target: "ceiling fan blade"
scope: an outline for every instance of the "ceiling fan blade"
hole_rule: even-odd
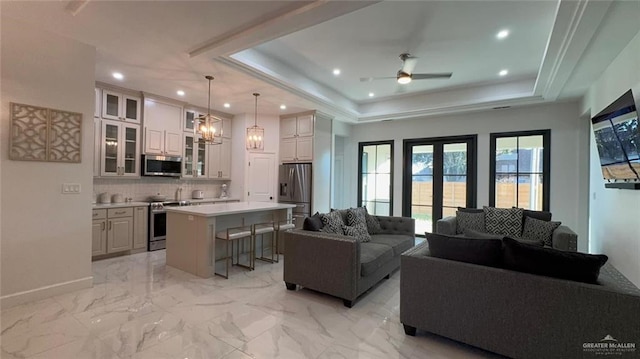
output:
[[[362,77],[364,78],[360,78],[360,82],[370,82],[376,80],[392,79],[396,79],[396,77]]]
[[[411,78],[414,80],[427,79],[431,79],[450,78],[452,75],[452,73],[424,73],[422,74],[411,74]]]
[[[406,57],[403,64],[402,71],[408,74],[412,73],[417,63],[418,58],[416,57]]]

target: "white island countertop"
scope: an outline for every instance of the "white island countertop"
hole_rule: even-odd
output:
[[[186,214],[205,217],[212,217],[243,213],[294,208],[297,205],[291,204],[264,202],[234,202],[230,203],[220,203],[194,206],[172,207],[165,207],[166,212],[173,212],[182,214]]]

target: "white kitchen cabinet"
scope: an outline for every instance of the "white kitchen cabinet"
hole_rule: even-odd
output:
[[[100,148],[100,172],[101,176],[110,177],[126,177],[139,176],[140,166],[139,167],[140,153],[139,147],[140,139],[140,126],[118,121],[102,120]]]
[[[140,117],[141,109],[141,100],[140,98],[104,89],[102,91],[102,103],[101,110],[102,118],[105,119],[116,120],[140,123],[141,115]]]
[[[303,137],[313,136],[314,132],[314,114],[307,114],[293,117],[286,117],[281,119],[280,126],[280,137],[284,139],[284,138],[288,138]]]
[[[216,179],[230,179],[231,175],[231,140],[229,139],[223,138],[223,142],[218,145],[208,145],[208,162],[209,164],[208,177]]]
[[[313,137],[301,137],[299,138],[292,138],[282,139],[280,143],[280,158],[282,162],[305,162],[313,160]]]
[[[93,139],[94,143],[93,156],[93,177],[100,177],[100,165],[101,161],[100,156],[101,150],[100,152],[101,144],[101,121],[99,117],[98,118],[94,117],[93,122],[93,135],[94,133]]]
[[[107,210],[107,253],[112,253],[124,251],[132,249],[134,228],[133,213],[133,208],[129,207],[130,208],[115,208]]]
[[[133,222],[134,228],[132,249],[146,249],[148,240],[148,207],[135,207],[133,214]]]
[[[182,156],[182,133],[154,128],[145,127],[144,146],[144,153],[147,154],[163,155]]]
[[[92,231],[92,256],[107,254],[107,229],[106,210],[93,210]]]
[[[199,142],[201,136],[197,135],[194,138],[193,134],[185,134],[184,139],[185,146],[184,147],[183,161],[184,165],[182,173],[182,178],[207,178],[209,165],[207,161],[207,145],[203,143]]]

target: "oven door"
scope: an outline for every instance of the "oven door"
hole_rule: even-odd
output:
[[[149,247],[149,251],[164,249],[166,248],[166,211],[159,211],[155,212],[151,212],[150,228]]]

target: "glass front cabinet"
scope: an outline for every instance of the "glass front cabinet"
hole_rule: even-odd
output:
[[[185,146],[184,147],[183,162],[184,164],[182,177],[195,178],[207,178],[207,153],[205,144],[200,142],[200,135],[186,134],[184,142]]]
[[[140,136],[140,126],[117,121],[103,120],[101,131],[101,176],[126,176],[130,177],[139,176],[140,170],[139,160],[140,156],[139,148]]]

